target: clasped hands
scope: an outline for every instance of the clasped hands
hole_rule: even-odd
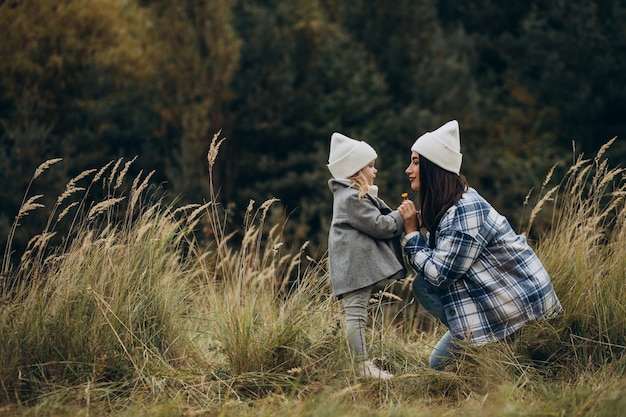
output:
[[[399,213],[402,217],[404,221],[404,230],[405,234],[421,230],[422,225],[421,216],[421,212],[417,210],[417,209],[413,201],[409,200],[404,200],[397,209]]]

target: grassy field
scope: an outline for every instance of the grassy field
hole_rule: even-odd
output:
[[[371,301],[370,354],[381,367],[397,375],[390,382],[356,379],[344,337],[341,309],[330,297],[325,260],[307,257],[306,246],[291,248],[284,245],[281,224],[267,224],[274,199],[246,207],[244,228],[238,231],[230,226],[227,210],[218,204],[213,189],[208,203],[180,207],[162,202],[150,186],[150,175],[125,178],[132,161],[114,161],[98,170],[86,171],[71,181],[51,209],[49,224],[32,241],[18,265],[11,264],[9,254],[13,235],[31,210],[42,210],[38,195],[26,193],[3,259],[0,287],[0,415],[36,416],[434,416],[626,416],[626,225],[624,170],[610,167],[603,156],[611,141],[594,158],[580,158],[556,181],[552,171],[538,190],[528,196],[527,234],[538,216],[548,216],[552,226],[533,245],[549,271],[566,312],[549,323],[530,324],[512,340],[469,351],[457,364],[443,372],[430,371],[426,365],[430,349],[444,330],[415,305],[410,293],[410,280],[382,285]],[[209,174],[217,157],[220,143],[215,137],[207,158]],[[52,160],[41,165],[33,177],[33,182],[60,161]],[[194,237],[199,232],[211,237],[209,245],[200,247]],[[91,190],[106,190],[102,201],[90,201]],[[56,232],[60,224],[69,224],[63,237]]]

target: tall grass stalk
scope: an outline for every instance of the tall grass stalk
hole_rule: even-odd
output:
[[[564,177],[554,198],[554,217],[550,231],[543,237],[537,247],[537,251],[553,279],[553,283],[565,309],[562,329],[570,339],[565,341],[575,348],[572,352],[587,361],[592,358],[598,363],[618,359],[626,347],[626,288],[623,284],[626,269],[624,239],[626,235],[626,185],[623,168],[610,168],[607,160],[602,157],[615,138],[603,146],[592,160],[579,157]]]
[[[146,379],[154,369],[169,370],[184,356],[187,335],[180,331],[187,306],[185,300],[190,264],[182,255],[184,247],[180,238],[189,219],[172,217],[170,208],[157,201],[141,209],[137,216],[129,216],[116,224],[111,222],[124,196],[109,196],[105,201],[113,204],[92,203],[89,214],[79,215],[68,234],[76,237],[60,247],[48,247],[49,235],[56,232],[50,228],[55,223],[52,219],[42,234],[32,239],[20,265],[10,272],[14,288],[4,294],[0,327],[0,365],[2,380],[0,395],[5,399],[22,400],[36,397],[60,385],[118,383]],[[69,191],[75,192],[75,186],[70,183],[52,211],[51,219]]]
[[[19,221],[31,211],[44,206],[33,202],[39,198],[39,196],[34,196],[28,197],[33,182],[49,168],[63,159],[59,158],[55,158],[43,162],[36,170],[29,182],[24,194],[20,209],[13,222],[8,235],[2,262],[2,269],[0,272],[0,290],[2,290],[0,297],[2,297],[6,289],[6,279],[10,269],[11,253],[14,236],[17,228],[20,224]]]

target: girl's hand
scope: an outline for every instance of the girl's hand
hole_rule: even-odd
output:
[[[404,229],[405,233],[417,231],[421,228],[421,213],[417,210],[413,201],[409,200],[404,200],[397,210],[402,217],[404,221]]]

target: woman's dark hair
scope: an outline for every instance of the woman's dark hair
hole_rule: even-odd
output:
[[[464,176],[453,173],[443,169],[427,159],[420,154],[419,164],[421,207],[421,214],[423,224],[430,233],[431,239],[431,246],[434,246],[434,233],[439,223],[445,212],[461,198],[463,193],[468,190],[468,184]]]

